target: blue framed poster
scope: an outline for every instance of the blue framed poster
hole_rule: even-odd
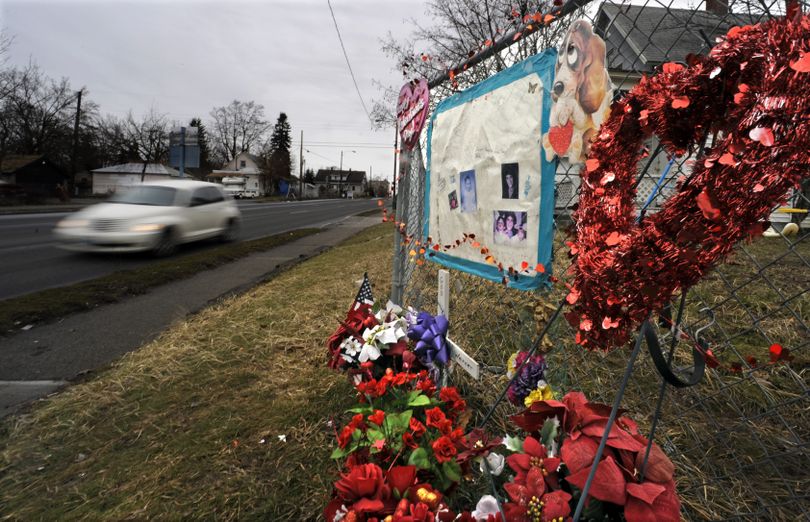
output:
[[[528,262],[530,270],[509,279],[508,286],[524,290],[533,290],[548,284],[552,258],[555,163],[547,160],[543,152],[542,135],[548,131],[552,84],[557,51],[549,49],[509,68],[467,90],[439,102],[431,118],[428,132],[424,224],[424,237],[430,237],[435,245],[454,244],[466,234],[474,234],[480,248],[466,241],[456,248],[432,253],[428,260],[499,282],[507,274],[485,260],[481,253],[483,246],[505,269],[510,266],[519,271],[523,262]],[[534,268],[540,262],[546,269],[544,273],[535,273]]]

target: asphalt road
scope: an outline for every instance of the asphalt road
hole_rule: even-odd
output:
[[[91,279],[120,270],[146,265],[156,261],[145,255],[91,255],[74,253],[58,249],[51,233],[55,223],[69,213],[59,213],[0,215],[0,300]],[[259,203],[247,201],[237,202],[242,213],[242,240],[254,239],[295,229],[322,226],[351,215],[377,208],[377,200],[358,199],[354,200],[319,200],[296,202]],[[204,242],[185,246],[176,255],[182,256],[216,246],[215,242]]]

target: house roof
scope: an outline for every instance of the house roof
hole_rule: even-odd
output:
[[[731,13],[720,15],[707,11],[605,2],[601,5],[597,14],[595,28],[607,43],[608,69],[640,72],[649,71],[662,63],[673,61],[685,61],[687,54],[705,53],[716,44],[716,37],[724,35],[732,26],[756,23],[756,19],[746,14]]]
[[[125,174],[141,174],[144,170],[144,163],[132,162],[92,170],[91,173]],[[173,177],[179,177],[179,171],[170,167],[161,164],[153,163],[148,163],[146,166],[145,174],[158,175],[165,175]]]
[[[44,155],[7,155],[2,160],[2,164],[0,167],[0,173],[6,174],[15,172],[17,170],[37,161],[37,160],[44,159]]]
[[[362,183],[365,179],[366,171],[359,171],[331,169],[319,169],[315,177],[316,183],[326,183],[330,181],[330,176],[336,175],[340,175],[344,183]]]

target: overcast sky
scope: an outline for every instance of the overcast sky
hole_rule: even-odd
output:
[[[152,106],[176,121],[186,123],[196,115],[208,121],[211,109],[236,99],[261,103],[269,120],[274,122],[280,111],[286,112],[293,128],[294,154],[298,155],[299,132],[304,131],[305,166],[316,169],[338,164],[344,150],[343,168],[372,171],[374,176],[391,178],[393,167],[393,130],[373,132],[354,87],[340,45],[326,0],[273,0],[204,2],[193,0],[68,1],[0,0],[0,24],[14,39],[9,58],[10,65],[24,65],[33,60],[51,77],[68,77],[76,90],[83,86],[102,112],[124,117],[131,108],[137,117]],[[409,34],[408,17],[425,21],[424,2],[417,0],[332,0],[332,5],[362,96],[370,111],[373,99],[381,95],[371,80],[398,85],[403,81],[393,62],[381,53],[379,40],[390,31],[398,38]]]

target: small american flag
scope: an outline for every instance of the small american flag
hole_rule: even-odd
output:
[[[368,278],[367,273],[364,273],[363,281],[360,288],[355,300],[355,310],[361,305],[373,305],[374,302],[371,285]]]

